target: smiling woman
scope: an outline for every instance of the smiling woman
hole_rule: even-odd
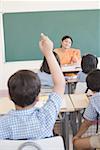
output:
[[[78,49],[71,48],[71,47],[73,43],[73,41],[71,37],[67,35],[65,35],[61,40],[61,47],[54,50],[59,56],[61,64],[63,65],[68,64],[79,64],[81,59],[81,57],[80,50]]]

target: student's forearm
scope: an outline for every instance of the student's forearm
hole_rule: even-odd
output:
[[[78,150],[91,149],[90,141],[90,137],[86,137],[88,138],[80,138],[75,140],[74,145],[76,148]]]
[[[91,121],[85,120],[82,124],[79,130],[76,135],[77,137],[81,137],[87,130],[92,123]]]

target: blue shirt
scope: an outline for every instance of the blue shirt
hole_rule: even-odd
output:
[[[78,82],[86,82],[87,73],[86,75],[84,72],[80,71],[77,75]]]
[[[90,100],[89,104],[85,111],[84,116],[85,119],[92,121],[96,120],[97,114],[98,113],[100,117],[100,92],[99,92],[95,94],[90,98]],[[99,119],[100,119],[100,118],[99,117]]]
[[[44,86],[49,86],[53,87],[54,84],[53,83],[52,77],[51,74],[50,74],[43,72],[39,71],[38,73],[39,79],[40,77],[41,85]]]
[[[0,139],[38,139],[52,136],[53,135],[52,131],[59,112],[60,110],[61,103],[62,99],[61,96],[56,93],[51,93],[51,94],[48,99],[46,104],[44,104],[44,106],[40,108],[34,108],[34,107],[30,109],[24,110],[12,110],[6,115],[0,117]]]

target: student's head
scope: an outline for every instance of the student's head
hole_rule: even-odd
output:
[[[22,70],[18,71],[11,76],[8,81],[8,86],[9,94],[11,99],[15,104],[16,105],[23,107],[30,105],[34,103],[40,91],[41,86],[39,78],[36,73],[33,72],[28,70]]]
[[[40,70],[41,72],[45,72],[46,73],[51,74],[50,71],[46,58],[44,56],[43,60]],[[53,52],[58,63],[60,66],[60,61],[59,57],[57,53]],[[52,63],[53,63],[53,62],[52,61]]]
[[[95,56],[91,54],[86,54],[88,55],[85,55],[82,57],[81,64],[82,71],[87,74],[91,71],[97,68],[98,60],[96,56],[95,58]]]
[[[100,92],[100,70],[98,69],[96,69],[94,70],[88,74],[88,75],[86,79],[86,81],[88,89],[89,89],[95,92]]]
[[[66,35],[61,39],[61,48],[62,48],[66,49],[71,47],[73,43],[73,40],[70,36]]]

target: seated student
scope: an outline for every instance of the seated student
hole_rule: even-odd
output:
[[[98,122],[99,122],[100,116],[100,70],[98,69],[96,69],[89,73],[86,79],[86,81],[88,89],[89,89],[94,93],[93,96],[90,97],[90,101],[88,106],[85,110],[84,115],[84,121],[81,126],[79,130],[73,139],[73,143],[76,145],[78,143],[76,143],[87,130],[94,122],[95,121],[97,120],[97,116],[99,116],[98,118]],[[81,148],[86,148],[84,143],[82,146],[81,144]],[[81,150],[80,148],[79,150]]]
[[[38,75],[40,79],[42,87],[48,86],[53,87],[54,83],[53,82],[51,73],[46,59],[44,56],[43,60],[40,70],[38,73]],[[59,67],[60,65],[60,60],[58,55],[54,52],[53,52],[57,61],[58,61]]]
[[[84,55],[82,58],[81,63],[82,72],[81,70],[77,75],[78,82],[76,86],[75,93],[85,93],[86,89],[87,89],[86,82],[86,78],[89,73],[90,72],[95,69],[97,68],[98,60],[96,56],[95,58],[95,56],[91,54],[86,54],[88,55]]]
[[[64,94],[65,82],[62,72],[58,64],[52,51],[53,49],[53,44],[51,40],[46,36],[43,34],[41,34],[41,38],[39,44],[41,51],[46,58],[46,59],[48,63],[54,84],[53,92],[50,94],[46,104],[43,107],[39,108],[34,107],[37,102],[39,99],[39,94],[41,85],[40,82],[39,78],[37,74],[31,71],[27,70],[22,70],[18,71],[11,76],[8,81],[8,86],[9,94],[11,99],[15,104],[15,106],[16,110],[12,110],[6,115],[0,117],[0,139],[39,139],[53,136],[53,128],[57,117],[60,110],[63,94]]]
[[[61,47],[59,48],[54,49],[54,51],[58,54],[60,59],[61,65],[70,64],[80,64],[81,58],[80,50],[79,49],[71,48],[71,47],[73,43],[73,41],[71,37],[66,35],[61,39]]]
[[[96,135],[88,137],[83,138],[79,138],[75,140],[74,144],[77,150],[92,150],[96,148],[100,148],[100,134]]]

